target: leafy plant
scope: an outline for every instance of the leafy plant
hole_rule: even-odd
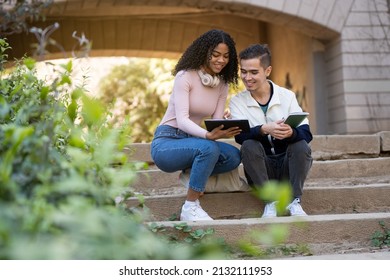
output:
[[[2,1],[0,8],[0,18],[2,19],[0,22],[0,34],[4,36],[16,33],[27,32],[29,28],[28,26],[28,22],[33,20],[37,20],[42,17],[42,11],[48,7],[53,3],[53,0],[33,0],[35,1],[27,0],[15,0],[13,1]],[[2,3],[4,2],[9,2],[7,3]]]
[[[114,67],[109,75],[102,79],[100,83],[100,100],[112,109],[112,111],[110,123],[122,123],[127,118],[132,129],[131,132],[133,142],[151,142],[155,129],[163,117],[173,85],[173,78],[171,74],[175,61],[167,59],[130,59],[128,64]]]
[[[283,245],[285,246],[276,247],[277,250],[281,252],[284,256],[300,255],[307,256],[312,255],[312,254],[307,244],[295,244],[291,245]]]
[[[390,245],[390,229],[385,225],[384,221],[380,221],[379,224],[381,228],[380,232],[379,230],[375,231],[373,235],[371,237],[371,243],[373,246],[382,248]]]
[[[176,230],[177,235],[176,235],[171,231],[169,235],[169,240],[177,242],[177,241],[182,240],[188,243],[194,243],[208,236],[212,236],[215,232],[214,229],[210,228],[204,229],[199,229],[193,230],[192,227],[187,224],[188,223],[182,222],[184,223],[178,223],[173,225],[173,229]],[[153,222],[149,225],[149,229],[153,232],[158,233],[167,232],[169,231],[166,226],[160,225],[154,222]]]
[[[264,201],[279,201],[276,205],[276,209],[279,214],[285,214],[286,208],[290,202],[292,197],[292,193],[291,188],[288,182],[280,182],[273,180],[271,180],[266,183],[262,187],[254,189],[254,195],[260,199]]]
[[[174,246],[183,246],[183,243],[193,251],[193,258],[197,259],[200,258],[206,254],[208,258],[214,258],[223,259],[231,257],[232,248],[221,238],[214,237],[215,230],[211,228],[203,229],[202,228],[194,229],[185,222],[176,223],[171,227],[169,227],[153,222],[148,225],[150,230],[155,233],[168,243]]]
[[[201,252],[188,246],[178,244],[174,246],[159,238],[144,226],[141,216],[131,211],[117,197],[125,198],[132,195],[129,187],[136,177],[136,171],[145,167],[145,163],[131,161],[123,151],[124,146],[130,143],[131,136],[127,125],[114,127],[107,121],[108,115],[105,106],[85,93],[83,89],[73,85],[71,78],[72,61],[60,66],[53,71],[54,78],[50,81],[40,80],[35,73],[35,61],[24,57],[8,75],[1,71],[0,89],[0,259],[182,259],[205,258],[216,253],[213,247],[210,251],[206,247]],[[0,40],[1,51],[9,47],[6,40]],[[2,52],[0,56],[4,62],[6,58]]]

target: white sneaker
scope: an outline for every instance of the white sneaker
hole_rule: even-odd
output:
[[[287,207],[287,209],[290,213],[291,216],[308,216],[303,209],[300,203],[300,199],[299,198],[295,198]]]
[[[268,218],[277,217],[276,202],[277,204],[276,200],[275,202],[269,203],[266,204],[264,210],[262,217],[263,218]]]
[[[189,205],[186,202],[182,207],[182,212],[181,210],[180,220],[183,221],[202,221],[213,220],[202,208],[200,205],[199,200],[197,200]]]

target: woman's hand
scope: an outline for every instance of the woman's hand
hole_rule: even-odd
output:
[[[206,139],[215,140],[225,138],[230,138],[235,136],[241,133],[242,130],[238,127],[233,127],[223,130],[223,125],[220,125],[220,126],[214,129],[210,132],[207,132],[206,135]]]

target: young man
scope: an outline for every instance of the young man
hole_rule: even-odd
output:
[[[292,187],[293,198],[287,209],[292,216],[307,216],[300,203],[305,180],[312,164],[311,150],[308,144],[313,139],[307,118],[298,126],[293,128],[283,122],[291,112],[303,112],[298,103],[294,92],[279,86],[268,79],[272,69],[271,64],[271,54],[267,45],[254,44],[245,49],[239,54],[240,74],[246,90],[233,97],[230,102],[230,109],[232,118],[243,119],[248,119],[251,127],[250,132],[242,132],[234,138],[241,146],[241,153],[245,174],[249,184],[260,188],[267,180],[281,180],[288,179]],[[262,217],[277,217],[276,205],[277,201],[267,201]]]

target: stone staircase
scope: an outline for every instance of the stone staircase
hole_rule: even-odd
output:
[[[214,228],[216,236],[224,238],[229,244],[235,244],[250,234],[252,230],[266,231],[271,225],[283,225],[288,228],[288,236],[284,244],[305,244],[311,249],[313,254],[329,253],[339,250],[353,250],[370,247],[370,238],[375,231],[380,229],[379,222],[383,220],[389,228],[390,222],[390,130],[372,135],[315,135],[311,144],[314,162],[305,185],[302,206],[310,216],[297,218],[287,216],[268,219],[260,219],[264,204],[249,191],[224,193],[206,193],[201,199],[202,206],[215,221],[187,222],[194,228]],[[143,194],[145,199],[145,205],[150,211],[149,222],[155,222],[162,226],[170,227],[181,222],[177,220],[181,206],[185,199],[186,190],[179,180],[179,173],[164,173],[154,166],[150,156],[150,144],[133,144],[127,148],[130,160],[149,162],[149,170],[139,171],[137,179],[132,187],[135,192]],[[126,201],[128,207],[137,207],[139,201],[135,197]],[[235,146],[234,141],[226,140]],[[240,165],[240,174],[244,174]],[[317,248],[331,248],[322,250]]]

